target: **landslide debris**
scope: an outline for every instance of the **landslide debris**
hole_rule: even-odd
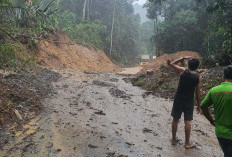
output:
[[[174,96],[178,86],[179,74],[173,68],[169,66],[167,62],[168,60],[172,61],[180,57],[185,56],[192,56],[201,60],[201,56],[196,52],[184,51],[180,52],[168,55],[166,54],[157,58],[146,65],[144,67],[136,77],[131,80],[133,85],[141,87],[146,90],[148,91],[144,93],[143,97],[145,97],[149,94],[153,94],[167,99],[173,99]],[[217,67],[206,69],[202,69],[201,68],[196,71],[203,76],[201,94],[203,98],[212,87],[220,84],[223,80],[223,67]],[[148,70],[153,70],[155,74],[151,75],[147,75],[146,72]],[[186,61],[185,63],[181,63],[183,67],[184,66],[188,66],[187,65]]]
[[[43,37],[41,38],[39,43],[37,45],[37,54],[36,52],[37,59],[37,63],[44,66],[51,68],[65,68],[78,69],[91,72],[118,72],[122,70],[119,67],[112,63],[112,61],[107,57],[103,51],[90,47],[86,47],[77,43],[77,42],[72,41],[67,35],[63,33],[58,31],[54,35]]]
[[[13,133],[22,130],[22,125],[28,122],[39,114],[40,114],[43,109],[43,105],[40,101],[52,94],[53,85],[50,83],[59,79],[60,75],[54,72],[50,71],[46,69],[36,68],[32,68],[31,71],[15,73],[13,72],[8,72],[0,71],[0,89],[1,87],[0,94],[0,149],[3,145],[7,144],[10,139],[15,137]]]
[[[143,65],[143,69],[138,73],[143,74],[145,74],[147,70],[159,71],[161,67],[166,67],[166,68],[168,67],[167,63],[168,59],[170,61],[172,61],[181,57],[186,56],[192,56],[193,58],[202,59],[202,58],[199,53],[190,51],[179,51],[181,52],[177,52],[172,54],[165,54],[161,56],[156,58],[148,63],[148,64]]]

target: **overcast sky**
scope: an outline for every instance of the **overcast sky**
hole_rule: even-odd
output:
[[[145,0],[139,0],[134,3],[137,3],[139,4],[142,5],[147,1]]]

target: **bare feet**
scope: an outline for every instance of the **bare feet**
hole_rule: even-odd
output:
[[[171,141],[172,145],[178,145],[176,144],[180,141],[177,139],[172,139]]]
[[[192,149],[197,147],[194,145],[189,144],[185,144],[185,149]]]

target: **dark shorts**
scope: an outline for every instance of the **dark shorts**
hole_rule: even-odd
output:
[[[175,119],[180,119],[183,112],[184,114],[184,119],[185,121],[189,121],[193,120],[194,101],[190,98],[187,98],[183,96],[180,96],[176,94],[174,98],[174,100],[171,116]]]
[[[224,154],[224,157],[232,157],[232,140],[220,138],[218,138],[218,140]]]

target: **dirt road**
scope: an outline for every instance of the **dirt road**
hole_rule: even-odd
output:
[[[13,157],[17,156],[34,157],[48,157],[52,156],[65,157],[127,157],[154,157],[158,156],[167,157],[183,157],[185,156],[194,157],[198,156],[203,157],[219,157],[223,155],[220,150],[214,134],[214,128],[204,119],[202,115],[195,114],[194,116],[191,141],[197,145],[196,149],[188,150],[184,150],[184,133],[183,120],[181,121],[177,136],[181,142],[176,146],[170,145],[171,133],[171,123],[172,119],[170,115],[172,105],[171,101],[155,97],[151,95],[146,95],[144,91],[137,87],[134,87],[124,79],[129,75],[111,74],[83,73],[83,72],[68,70],[59,72],[63,75],[58,82],[53,83],[54,87],[54,93],[48,98],[44,100],[45,107],[45,111],[41,116],[24,126],[25,132],[19,132],[15,141],[10,143],[0,151],[0,157]]]
[[[143,68],[140,66],[136,67],[130,68],[123,68],[121,73],[124,74],[136,74]]]

